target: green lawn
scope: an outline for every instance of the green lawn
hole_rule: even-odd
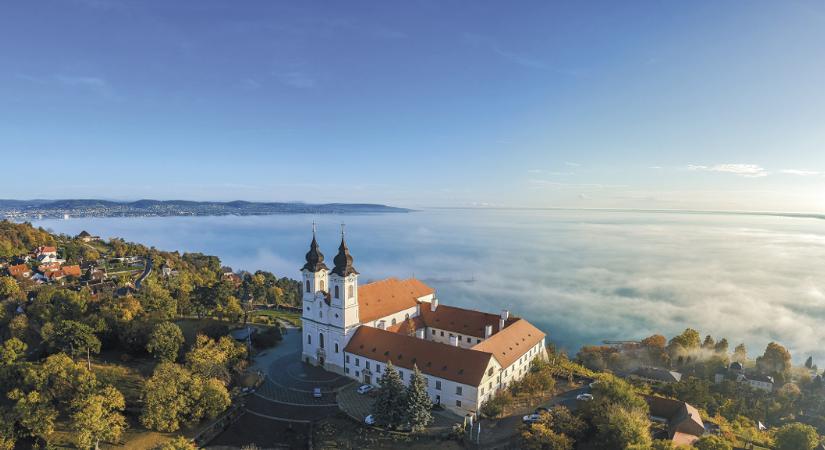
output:
[[[301,326],[301,315],[298,313],[284,311],[274,310],[258,310],[250,313],[250,315],[267,316],[283,320],[295,326]]]

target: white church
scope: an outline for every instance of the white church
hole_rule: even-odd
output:
[[[408,384],[415,366],[426,376],[429,393],[433,401],[462,415],[474,411],[497,391],[526,374],[533,358],[546,358],[545,334],[524,319],[511,316],[507,310],[498,315],[439,304],[435,290],[419,280],[390,278],[359,286],[357,272],[343,236],[331,271],[325,264],[313,231],[313,236],[302,272],[303,307],[302,322],[303,341],[302,360],[350,377],[363,383],[377,386],[389,360],[397,368],[404,382]]]

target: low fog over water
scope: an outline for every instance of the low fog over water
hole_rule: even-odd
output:
[[[400,214],[358,215],[292,215],[228,217],[116,218],[46,220],[35,223],[56,232],[75,234],[83,230],[106,237],[117,236],[167,250],[196,251],[219,256],[223,262],[237,270],[267,269],[281,276],[297,278],[311,237],[311,221],[318,221],[319,244],[330,263],[340,241],[340,223],[345,221],[347,240],[362,282],[390,276],[421,278],[437,289],[439,299],[444,303],[496,312],[505,307],[543,328],[557,344],[575,353],[579,346],[607,339],[638,339],[657,332],[670,337],[687,327],[731,341],[731,347],[744,341],[752,357],[773,339],[787,346],[798,363],[809,355],[824,361],[825,320],[825,220],[812,218],[707,214],[534,210],[462,210],[442,209]]]

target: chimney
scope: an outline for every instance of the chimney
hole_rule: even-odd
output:
[[[506,321],[509,317],[509,311],[507,310],[502,310],[501,315],[499,321],[499,331],[503,330],[505,326]]]
[[[438,300],[437,298],[433,298],[432,302],[431,300],[431,305],[430,305],[432,313],[433,312],[435,312],[438,306]]]
[[[449,341],[450,345],[454,346],[458,346],[458,340],[457,336],[453,335],[452,334],[449,338]]]
[[[490,337],[492,335],[493,331],[493,326],[489,324],[485,326],[484,334],[484,338],[486,339]]]
[[[420,310],[421,304],[419,303],[416,304],[416,309],[415,316],[419,316],[421,315]]]

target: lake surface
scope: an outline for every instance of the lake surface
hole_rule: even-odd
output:
[[[347,241],[362,282],[392,276],[421,278],[435,288],[442,303],[494,312],[506,308],[540,326],[554,342],[574,353],[581,345],[598,343],[605,339],[638,339],[657,332],[670,337],[687,327],[728,339],[732,346],[744,341],[753,357],[773,339],[788,347],[798,362],[812,354],[821,367],[825,356],[825,252],[825,223],[822,219],[740,215],[590,211],[436,209],[403,214],[347,215],[285,215],[232,217],[96,218],[39,221],[35,224],[60,233],[76,234],[83,230],[105,237],[117,236],[166,250],[195,251],[219,256],[223,262],[237,270],[266,269],[279,275],[297,278],[311,238],[311,221],[318,221],[318,240],[330,266],[340,240],[340,222],[346,223]]]

